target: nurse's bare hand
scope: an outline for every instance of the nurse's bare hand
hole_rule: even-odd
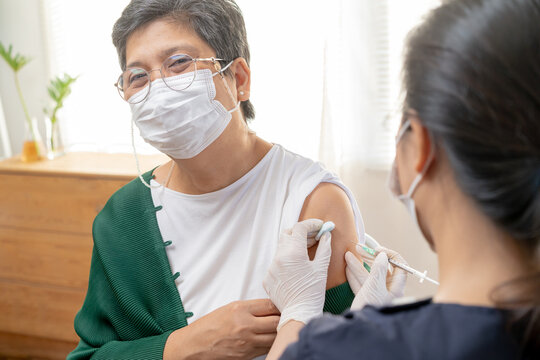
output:
[[[208,314],[186,327],[177,330],[169,336],[164,351],[164,359],[251,359],[268,352],[276,336],[277,326],[280,318],[278,309],[267,299],[260,299],[256,300],[237,301],[224,306]]]

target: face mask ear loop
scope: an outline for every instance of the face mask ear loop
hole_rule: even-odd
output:
[[[225,71],[232,65],[233,61],[230,62],[224,67],[218,70],[216,71],[218,72],[213,73],[212,76],[214,76],[218,74],[222,77],[224,77],[223,74],[224,70]]]
[[[146,182],[143,177],[141,172],[140,167],[138,156],[136,150],[134,136],[134,130],[133,119],[131,122],[131,137],[132,147],[136,164],[137,172],[138,172],[138,176],[142,183],[147,187],[151,189],[151,188],[155,188],[156,189],[162,187],[162,185],[160,184],[156,186],[157,185],[151,185]]]
[[[164,204],[163,199],[163,195],[165,191],[165,190],[168,186],[176,163],[172,159],[172,163],[170,168],[166,179],[164,184],[161,186],[162,188],[159,195],[160,203],[162,205]]]
[[[407,194],[407,197],[412,198],[413,195],[421,180],[423,179],[433,160],[435,151],[433,145],[431,145],[430,154],[429,152],[428,158],[424,167],[420,173],[416,176],[412,184],[411,185]]]
[[[231,60],[231,62],[227,64],[224,68],[221,69],[217,72],[212,75],[213,76],[217,76],[215,75],[219,74],[231,99],[234,103],[236,102],[236,106],[230,110],[228,110],[229,113],[233,113],[235,111],[239,109],[241,101],[235,102],[237,101],[232,93],[223,73],[225,70],[231,66],[233,62]]]
[[[403,124],[398,132],[397,136],[396,137],[396,143],[395,141],[396,147],[410,126],[410,121],[408,118]]]

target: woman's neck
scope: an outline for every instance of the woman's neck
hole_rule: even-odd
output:
[[[510,237],[499,228],[476,207],[469,198],[459,192],[442,193],[440,201],[432,203],[442,205],[438,215],[445,214],[437,217],[437,212],[432,213],[434,218],[431,229],[439,260],[439,279],[441,284],[434,298],[434,302],[447,302],[471,305],[488,306],[495,305],[491,296],[494,289],[507,281],[520,277],[527,273],[527,266],[522,262],[523,257]]]
[[[242,119],[233,118],[221,136],[197,156],[191,159],[173,160],[176,167],[172,171],[167,187],[176,191],[188,194],[203,194],[219,190],[237,181],[258,163],[270,149],[272,145],[264,141],[251,132]],[[164,185],[172,162],[156,170],[156,180]]]

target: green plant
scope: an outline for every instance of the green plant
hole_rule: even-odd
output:
[[[63,107],[63,103],[66,98],[71,92],[71,85],[77,80],[78,76],[74,78],[67,74],[64,74],[62,78],[61,77],[57,77],[51,80],[50,84],[47,90],[51,99],[54,101],[54,106],[52,110],[44,109],[44,111],[50,118],[52,124],[54,125],[57,121],[57,112]]]
[[[28,123],[30,130],[32,127],[31,120],[21,89],[18,77],[18,73],[31,59],[18,53],[14,54],[11,43],[7,49],[0,41],[0,55],[12,69],[14,73],[15,83],[21,104],[22,104],[26,119]]]

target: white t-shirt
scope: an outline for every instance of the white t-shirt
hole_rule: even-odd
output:
[[[280,232],[291,227],[297,222],[306,198],[320,182],[334,183],[344,189],[350,200],[355,215],[357,235],[360,242],[364,243],[364,229],[361,215],[352,193],[331,173],[320,164],[288,151],[279,145],[274,145],[261,161],[240,179],[227,187],[214,192],[198,195],[183,194],[163,187],[151,189],[154,206],[163,205],[163,210],[156,213],[159,227],[164,241],[173,241],[166,249],[172,273],[180,272],[176,282],[185,311],[193,312],[194,316],[188,319],[190,323],[224,305],[237,300],[268,298],[262,283],[273,258]]]

